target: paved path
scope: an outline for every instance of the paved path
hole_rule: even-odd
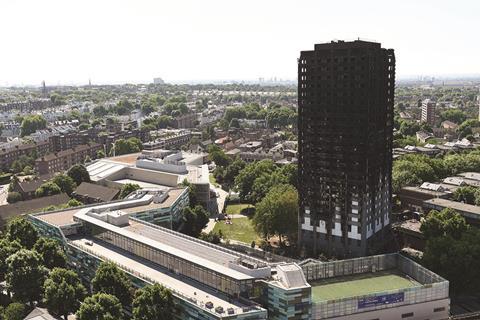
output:
[[[207,233],[207,234],[213,230],[215,226],[216,222],[214,218],[210,218],[208,223],[204,229],[201,231],[206,233]]]

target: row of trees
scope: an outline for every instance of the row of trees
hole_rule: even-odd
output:
[[[262,108],[258,103],[250,103],[242,106],[228,107],[225,112],[224,117],[219,125],[224,128],[231,127],[239,127],[238,119],[266,120],[270,128],[284,128],[291,125],[296,126],[298,116],[296,110],[292,108],[273,103],[266,108]]]
[[[0,280],[5,280],[8,292],[12,294],[15,301],[28,303],[33,307],[35,301],[45,305],[52,314],[62,316],[66,320],[68,315],[76,312],[77,319],[82,320],[122,319],[126,309],[131,310],[135,320],[171,319],[175,309],[171,292],[162,286],[157,284],[134,291],[132,283],[129,277],[112,263],[104,262],[99,266],[91,283],[92,289],[92,295],[87,298],[87,291],[74,271],[66,269],[66,257],[60,245],[54,240],[39,237],[35,229],[27,220],[17,219],[10,222],[7,227],[6,236],[0,240]],[[7,319],[23,319],[25,308],[16,304],[6,309],[3,313],[9,312]]]
[[[440,211],[433,210],[429,213],[426,219],[422,224],[421,229],[426,239],[426,245],[421,263],[428,268],[449,280],[451,291],[463,293],[476,293],[480,284],[480,230],[474,227],[470,227],[465,221],[466,220],[454,210],[448,208]]]
[[[23,137],[31,134],[38,130],[47,128],[47,123],[46,119],[42,116],[38,115],[28,115],[24,117],[23,118],[20,128],[21,130],[21,136]]]
[[[409,185],[418,185],[424,182],[432,181],[436,181],[443,178],[463,172],[471,171],[475,172],[480,170],[480,150],[474,150],[469,152],[467,151],[457,154],[448,154],[441,158],[432,158],[422,155],[406,155],[394,162],[392,175],[394,192],[398,192],[403,187]]]
[[[66,174],[61,174],[57,175],[48,181],[44,182],[35,192],[36,198],[58,194],[63,192],[70,196],[77,186],[83,182],[90,182],[90,176],[84,165],[78,164],[73,166],[68,170]],[[16,202],[22,200],[21,194],[13,191],[13,184],[19,181],[15,175],[9,187],[9,192],[7,200],[10,203]]]
[[[261,201],[272,187],[276,185],[289,184],[295,187],[297,186],[297,169],[296,165],[290,164],[278,167],[272,160],[264,160],[252,163],[245,166],[234,179],[234,187],[239,193],[240,199],[243,201],[255,204]]]
[[[110,152],[115,152],[115,155],[120,155],[132,153],[140,152],[143,148],[141,140],[135,137],[131,137],[133,138],[125,139],[119,139],[115,141],[113,149],[115,149]]]

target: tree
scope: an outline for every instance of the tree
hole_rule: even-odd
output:
[[[173,122],[173,118],[171,116],[165,115],[161,115],[157,120],[157,128],[166,128],[170,126],[172,126]]]
[[[101,106],[97,106],[93,108],[93,114],[97,117],[103,117],[108,114],[108,110],[102,105]]]
[[[102,150],[98,150],[96,155],[98,159],[105,158],[105,156],[106,156],[104,151]]]
[[[477,189],[477,188],[469,186],[463,186],[465,187],[460,187],[454,191],[453,196],[453,200],[466,203],[469,204],[475,204]]]
[[[55,183],[51,181],[50,181],[43,183],[37,190],[36,188],[35,195],[37,198],[47,196],[49,196],[61,193],[61,188]]]
[[[126,306],[130,305],[131,301],[131,296],[130,289],[132,286],[131,280],[129,279],[127,275],[114,264],[110,262],[102,262],[98,268],[96,272],[95,276],[92,281],[93,292],[98,293],[103,293],[110,294],[118,298],[122,305]]]
[[[51,181],[59,187],[60,187],[61,191],[69,195],[71,195],[74,190],[76,187],[75,181],[69,176],[64,174],[62,174],[55,176]]]
[[[40,256],[37,252],[25,249],[21,249],[21,250],[10,256],[7,260],[8,269],[7,267],[6,281],[8,289],[14,294],[14,298],[24,302],[30,302],[30,305],[33,307],[35,301],[39,300],[42,293],[42,286],[44,282],[46,271],[42,264],[42,260]]]
[[[449,109],[444,111],[439,115],[442,121],[448,120],[457,124],[461,124],[462,123],[467,119],[467,115],[462,111],[458,109]]]
[[[136,138],[131,138],[127,140],[123,139],[119,139],[115,141],[114,147],[115,155],[121,155],[125,154],[134,153],[141,151],[142,147],[141,141]]]
[[[35,157],[32,156],[22,155],[12,163],[11,168],[10,168],[13,173],[20,173],[24,171],[26,167],[33,167],[35,162]]]
[[[473,133],[472,128],[480,127],[480,121],[479,121],[475,119],[469,119],[467,120],[466,120],[459,125],[456,130],[459,135],[459,138],[462,138],[467,136],[468,135]]]
[[[148,103],[145,103],[141,105],[141,110],[143,115],[147,115],[155,111],[156,110],[154,106],[152,104]]]
[[[460,215],[454,210],[449,208],[446,208],[441,211],[434,210],[430,211],[426,218],[422,223],[420,229],[424,236],[428,239],[445,236],[449,236],[456,239],[460,237],[463,233],[469,229],[469,227],[464,218]]]
[[[38,234],[34,226],[27,220],[21,217],[12,220],[8,223],[7,228],[7,239],[12,242],[16,241],[23,247],[29,249],[33,248],[34,245],[38,239]]]
[[[70,199],[67,204],[69,208],[70,207],[74,207],[81,206],[83,205],[83,203],[76,199]]]
[[[188,188],[189,198],[189,204],[192,208],[193,207],[197,205],[197,190],[196,185],[192,184],[185,178],[180,185],[181,186],[187,188]]]
[[[45,129],[47,125],[47,122],[43,116],[37,115],[28,115],[24,117],[20,127],[21,131],[21,136],[23,137],[29,135],[34,132],[41,129]]]
[[[239,158],[236,158],[231,164],[227,166],[223,173],[222,179],[228,186],[232,185],[236,177],[239,173],[239,172],[245,168],[246,164],[244,161]]]
[[[416,132],[420,131],[420,126],[418,123],[409,121],[402,121],[400,125],[399,132],[401,134],[404,136],[412,136],[416,134]]]
[[[141,188],[140,187],[138,184],[128,183],[127,183],[122,186],[119,197],[120,199],[124,199],[126,197],[131,193]]]
[[[90,182],[90,176],[87,170],[84,165],[78,164],[73,166],[67,171],[67,175],[72,178],[76,185],[80,185],[83,182]]]
[[[209,214],[202,206],[198,205],[193,208],[189,207],[185,207],[183,211],[183,223],[182,232],[193,237],[198,237],[201,233],[203,228],[205,227],[209,220]]]
[[[38,239],[33,248],[37,253],[39,253],[42,258],[43,264],[46,268],[51,269],[57,267],[64,268],[66,265],[67,259],[65,254],[62,248],[56,240],[42,237]]]
[[[2,238],[1,240],[0,238],[0,282],[4,281],[5,280],[5,276],[7,272],[8,267],[7,262],[6,262],[9,257],[18,251],[22,249],[22,247],[18,241],[10,241],[6,238]]]
[[[68,270],[61,268],[54,268],[50,273],[44,284],[44,295],[45,301],[48,311],[54,314],[61,315],[67,320],[69,314],[75,312],[78,308],[86,293],[84,286],[82,285],[78,276],[74,271]]]
[[[132,137],[127,140],[129,144],[133,145],[137,149],[140,151],[143,149],[143,145],[141,140],[135,137]]]
[[[118,298],[113,295],[101,293],[97,293],[90,297],[87,297],[81,305],[79,309],[76,314],[77,320],[119,320],[123,319],[123,311],[122,306]]]
[[[455,211],[451,209],[445,209],[440,212],[434,210],[429,213],[425,221],[422,222],[421,230],[426,238],[426,245],[421,263],[428,268],[449,280],[452,292],[476,292],[480,284],[480,245],[480,231],[476,228],[472,228],[468,226],[464,218]]]
[[[22,201],[23,199],[22,195],[18,192],[8,192],[7,198],[7,202],[11,204],[12,203],[19,202],[17,201]]]
[[[169,320],[174,318],[174,305],[173,296],[170,290],[159,284],[146,286],[136,291],[134,300],[133,301],[133,320]]]
[[[252,189],[254,183],[256,178],[263,174],[269,175],[276,170],[275,164],[270,160],[261,160],[263,161],[256,162],[249,164],[242,170],[240,172],[234,181],[236,189],[240,192],[240,198],[245,201],[252,201],[251,197]]]
[[[9,320],[24,320],[25,316],[26,316],[28,311],[26,307],[23,303],[15,302],[11,302],[7,307],[2,314],[2,319]]]
[[[254,227],[257,232],[263,234],[265,238],[275,234],[279,236],[280,242],[282,241],[282,236],[289,236],[294,235],[297,230],[298,200],[298,194],[295,188],[289,185],[279,185],[272,188],[263,199],[256,206],[256,211],[253,220]]]
[[[225,154],[223,150],[215,150],[211,152],[210,152],[208,158],[209,156],[209,160],[215,162],[215,163],[217,166],[226,167],[231,163],[231,159]]]

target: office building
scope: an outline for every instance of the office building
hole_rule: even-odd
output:
[[[314,255],[321,251],[336,255],[359,256],[372,252],[371,248],[381,246],[384,228],[388,226],[391,209],[391,190],[393,111],[395,76],[395,58],[393,49],[383,49],[379,43],[359,41],[349,42],[340,41],[315,45],[313,51],[302,51],[298,61],[299,147],[299,196],[300,200],[299,221],[299,239],[302,245],[312,248]]]
[[[435,124],[435,113],[436,103],[429,99],[427,99],[422,102],[422,106],[421,108],[422,112],[421,117],[421,121],[426,123],[430,125],[430,126],[434,126]]]
[[[160,283],[172,291],[176,307],[175,320],[237,320],[261,320],[354,319],[362,320],[381,319],[438,320],[447,319],[449,314],[448,282],[420,265],[398,254],[391,254],[323,263],[315,260],[270,263],[244,254],[163,228],[150,219],[151,214],[161,214],[163,207],[168,206],[167,200],[161,191],[140,190],[122,200],[34,214],[28,216],[41,235],[60,241],[66,249],[69,267],[75,269],[86,284],[90,283],[101,261],[112,261],[131,278],[134,286],[138,288],[154,283]]]

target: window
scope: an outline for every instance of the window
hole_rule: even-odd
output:
[[[408,313],[402,314],[402,319],[405,318],[413,317],[414,313],[412,312]]]
[[[440,312],[445,311],[445,307],[441,307],[437,308],[433,308],[435,309],[432,311],[436,312]]]

